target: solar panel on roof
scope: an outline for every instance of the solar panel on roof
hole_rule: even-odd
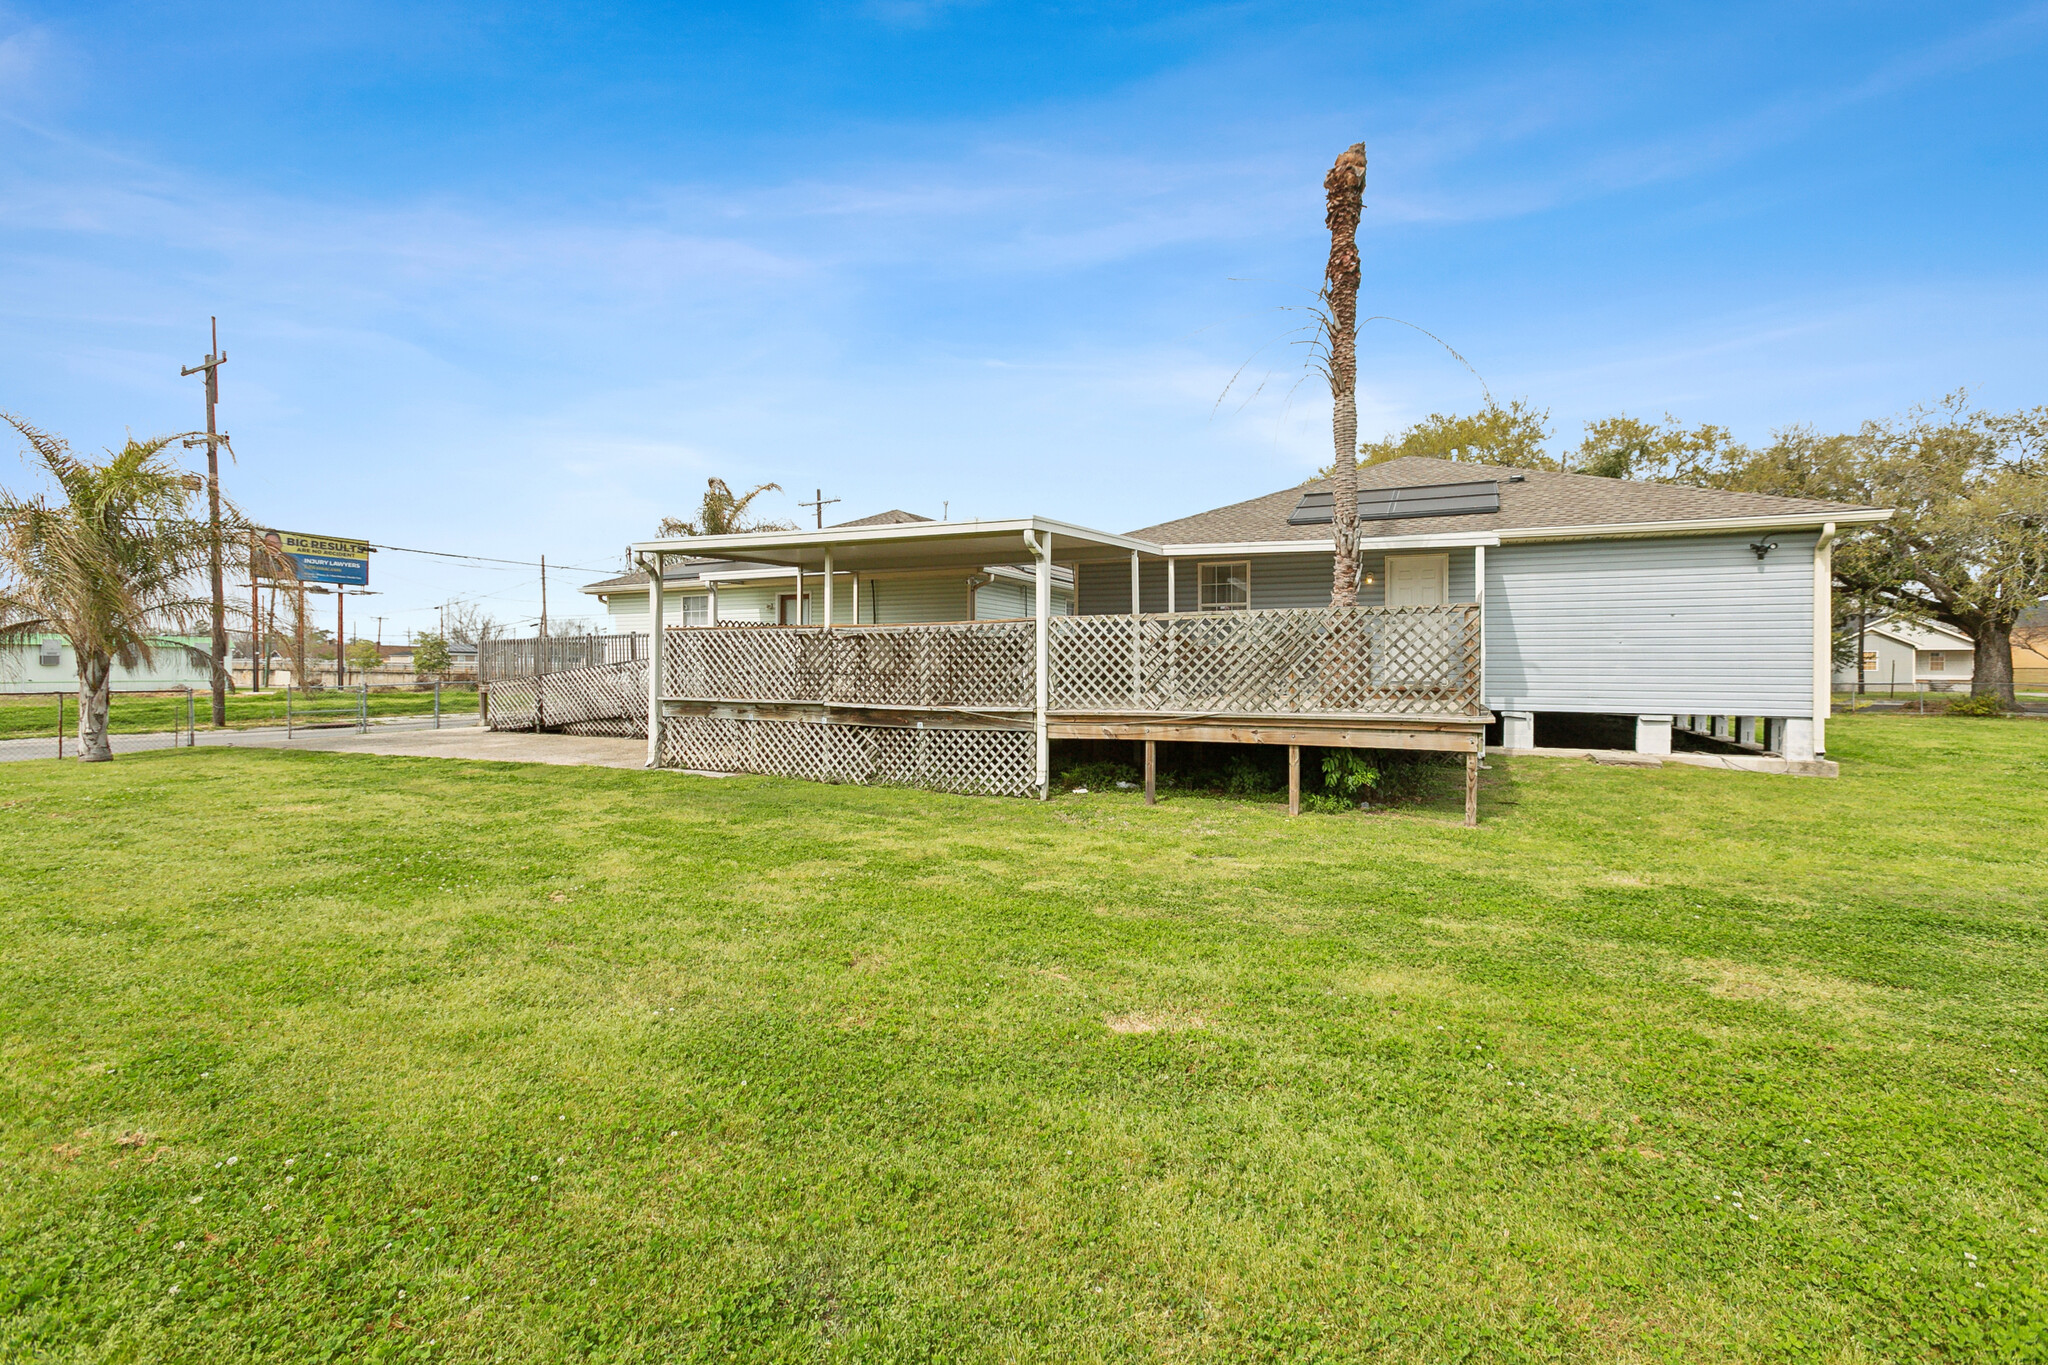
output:
[[[1361,521],[1497,513],[1500,509],[1498,481],[1486,480],[1451,484],[1359,490],[1358,515]],[[1289,525],[1322,525],[1334,522],[1334,495],[1327,491],[1305,493],[1287,520]]]

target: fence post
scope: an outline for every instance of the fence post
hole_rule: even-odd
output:
[[[440,728],[441,705],[441,682],[437,679],[434,684],[433,701],[434,729]]]
[[[57,694],[57,723],[56,727],[57,745],[57,756],[60,761],[63,757],[64,711],[64,693],[60,692]]]
[[[292,695],[293,685],[288,683],[285,689],[285,716],[287,724],[287,738],[292,737]]]
[[[186,747],[196,747],[196,717],[194,691],[188,685],[188,713],[187,717],[188,727],[188,741]]]

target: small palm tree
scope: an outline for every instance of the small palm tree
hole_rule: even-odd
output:
[[[0,642],[13,642],[51,631],[69,639],[78,664],[80,760],[90,762],[111,760],[106,728],[112,668],[116,661],[131,669],[151,663],[158,648],[182,648],[162,639],[165,633],[194,629],[211,607],[200,576],[208,564],[209,525],[187,511],[200,480],[180,470],[163,452],[178,436],[128,442],[101,464],[78,458],[63,440],[6,413],[0,415],[28,441],[34,466],[52,487],[28,497],[0,489]]]
[[[1334,514],[1333,606],[1355,602],[1358,580],[1356,351],[1357,299],[1362,272],[1356,235],[1362,214],[1367,165],[1365,145],[1359,142],[1340,154],[1326,178],[1326,225],[1332,238],[1321,299],[1326,311],[1328,377],[1332,393],[1334,460],[1331,471]]]
[[[781,491],[778,483],[765,483],[737,496],[723,479],[709,478],[697,519],[664,518],[659,525],[658,534],[664,537],[739,534],[760,531],[796,529],[792,523],[755,521],[747,515],[752,500],[764,492]]]

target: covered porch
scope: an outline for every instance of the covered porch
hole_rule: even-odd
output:
[[[634,562],[654,586],[670,555],[738,561],[789,574],[793,593],[823,599],[817,626],[703,625],[675,629],[664,618],[660,590],[650,587],[652,650],[645,677],[648,765],[768,773],[831,781],[901,783],[988,794],[1046,795],[1053,739],[1122,739],[1152,747],[1160,740],[1286,745],[1295,755],[1304,746],[1437,750],[1467,755],[1468,821],[1475,816],[1477,762],[1489,716],[1481,701],[1481,610],[1473,603],[1423,607],[1356,606],[1059,616],[1051,611],[1055,561],[1128,562],[1133,585],[1146,562],[1171,560],[1166,546],[1036,517],[999,521],[898,524],[648,541],[633,546]],[[877,626],[840,624],[834,604],[867,574],[930,568],[980,569],[1022,563],[1034,590],[1028,618]]]

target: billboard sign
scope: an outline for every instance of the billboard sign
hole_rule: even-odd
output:
[[[289,561],[297,581],[362,586],[367,584],[370,547],[367,542],[345,538],[270,530],[263,533],[262,539],[273,555]]]

